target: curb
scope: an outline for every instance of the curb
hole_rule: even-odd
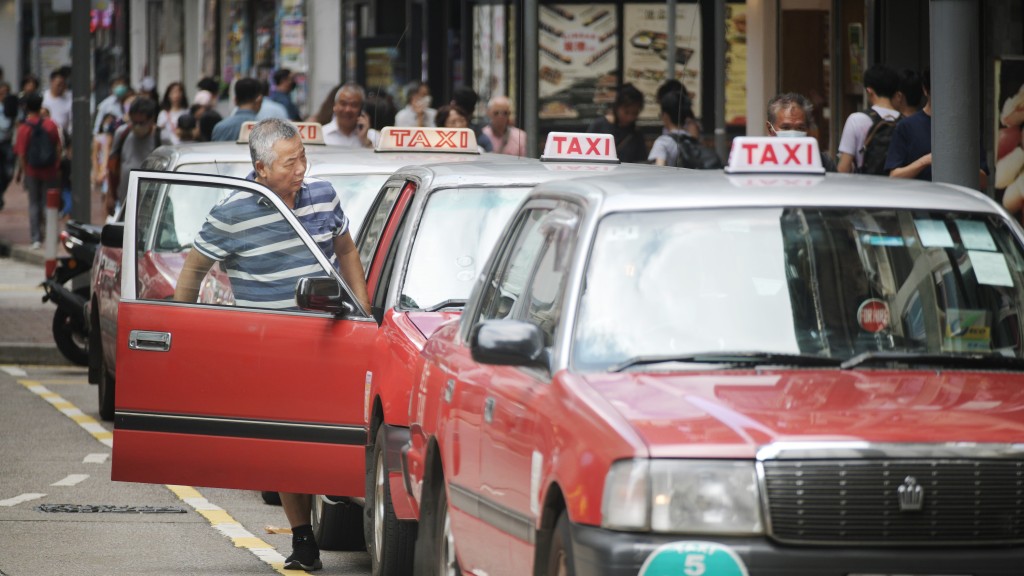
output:
[[[75,366],[64,357],[54,345],[13,343],[0,343],[0,364],[35,365],[52,365]]]
[[[42,250],[33,250],[27,247],[13,244],[9,241],[4,239],[0,239],[0,256],[10,257],[12,259],[31,264],[45,266],[46,259]]]

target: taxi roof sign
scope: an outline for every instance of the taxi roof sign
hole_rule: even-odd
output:
[[[319,123],[311,122],[292,122],[298,131],[301,141],[305,144],[324,144],[322,127]],[[241,144],[249,142],[250,133],[257,123],[254,121],[249,121],[242,124],[237,142]]]
[[[389,126],[382,129],[376,148],[376,152],[446,152],[476,154],[481,154],[474,131],[468,128],[435,128],[397,127]]]
[[[578,162],[596,162],[619,163],[614,138],[611,134],[602,134],[563,132],[550,132],[547,137],[543,154],[540,161]]]
[[[733,141],[726,173],[735,174],[746,173],[769,174],[826,174],[822,163],[817,140],[812,137],[791,138],[769,137],[737,137]]]

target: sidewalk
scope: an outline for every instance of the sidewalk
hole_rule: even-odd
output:
[[[40,284],[45,278],[45,250],[31,248],[28,220],[28,197],[21,185],[12,183],[3,196],[5,205],[0,212],[0,364],[69,364],[54,345],[51,328],[55,307],[51,302],[44,303],[40,300],[44,294]],[[91,221],[101,225],[105,219],[101,196],[96,192],[92,193]],[[58,246],[58,255],[65,254],[62,247]],[[59,223],[58,229],[63,231],[63,223]]]

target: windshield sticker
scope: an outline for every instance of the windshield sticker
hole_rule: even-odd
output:
[[[875,298],[871,298],[864,301],[859,307],[857,313],[857,320],[860,327],[865,331],[871,333],[877,333],[881,332],[889,327],[890,318],[889,309],[887,303],[883,300]]]
[[[961,240],[965,248],[969,250],[975,250],[998,251],[995,243],[987,227],[984,222],[969,220],[958,220],[956,222],[960,234]]]
[[[898,247],[904,245],[904,238],[897,236],[882,236],[878,235],[864,234],[862,237],[862,241],[866,244],[874,246],[894,246]]]
[[[996,252],[988,252],[973,250],[968,250],[968,255],[973,267],[977,281],[981,284],[1012,287],[1013,281],[1007,264],[1005,258],[1002,253]]]
[[[614,226],[609,228],[607,239],[610,241],[637,240],[639,236],[638,228],[635,226]]]
[[[944,221],[915,219],[914,221],[920,238],[922,243],[925,247],[936,247],[949,248],[954,247],[954,243]]]
[[[946,323],[943,341],[943,351],[987,351],[991,349],[991,330],[988,320],[988,314],[987,310],[955,309],[946,310]]]

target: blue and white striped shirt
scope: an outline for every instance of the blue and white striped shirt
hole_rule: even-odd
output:
[[[230,279],[236,305],[276,309],[295,308],[295,288],[298,278],[324,275],[322,267],[274,205],[253,193],[240,190],[232,193],[211,210],[194,243],[194,248],[204,255],[222,264]],[[331,183],[315,178],[306,178],[297,196],[293,213],[335,268],[337,264],[333,243],[334,238],[348,232],[349,222],[340,205],[339,198]],[[255,171],[246,178],[255,180]]]

